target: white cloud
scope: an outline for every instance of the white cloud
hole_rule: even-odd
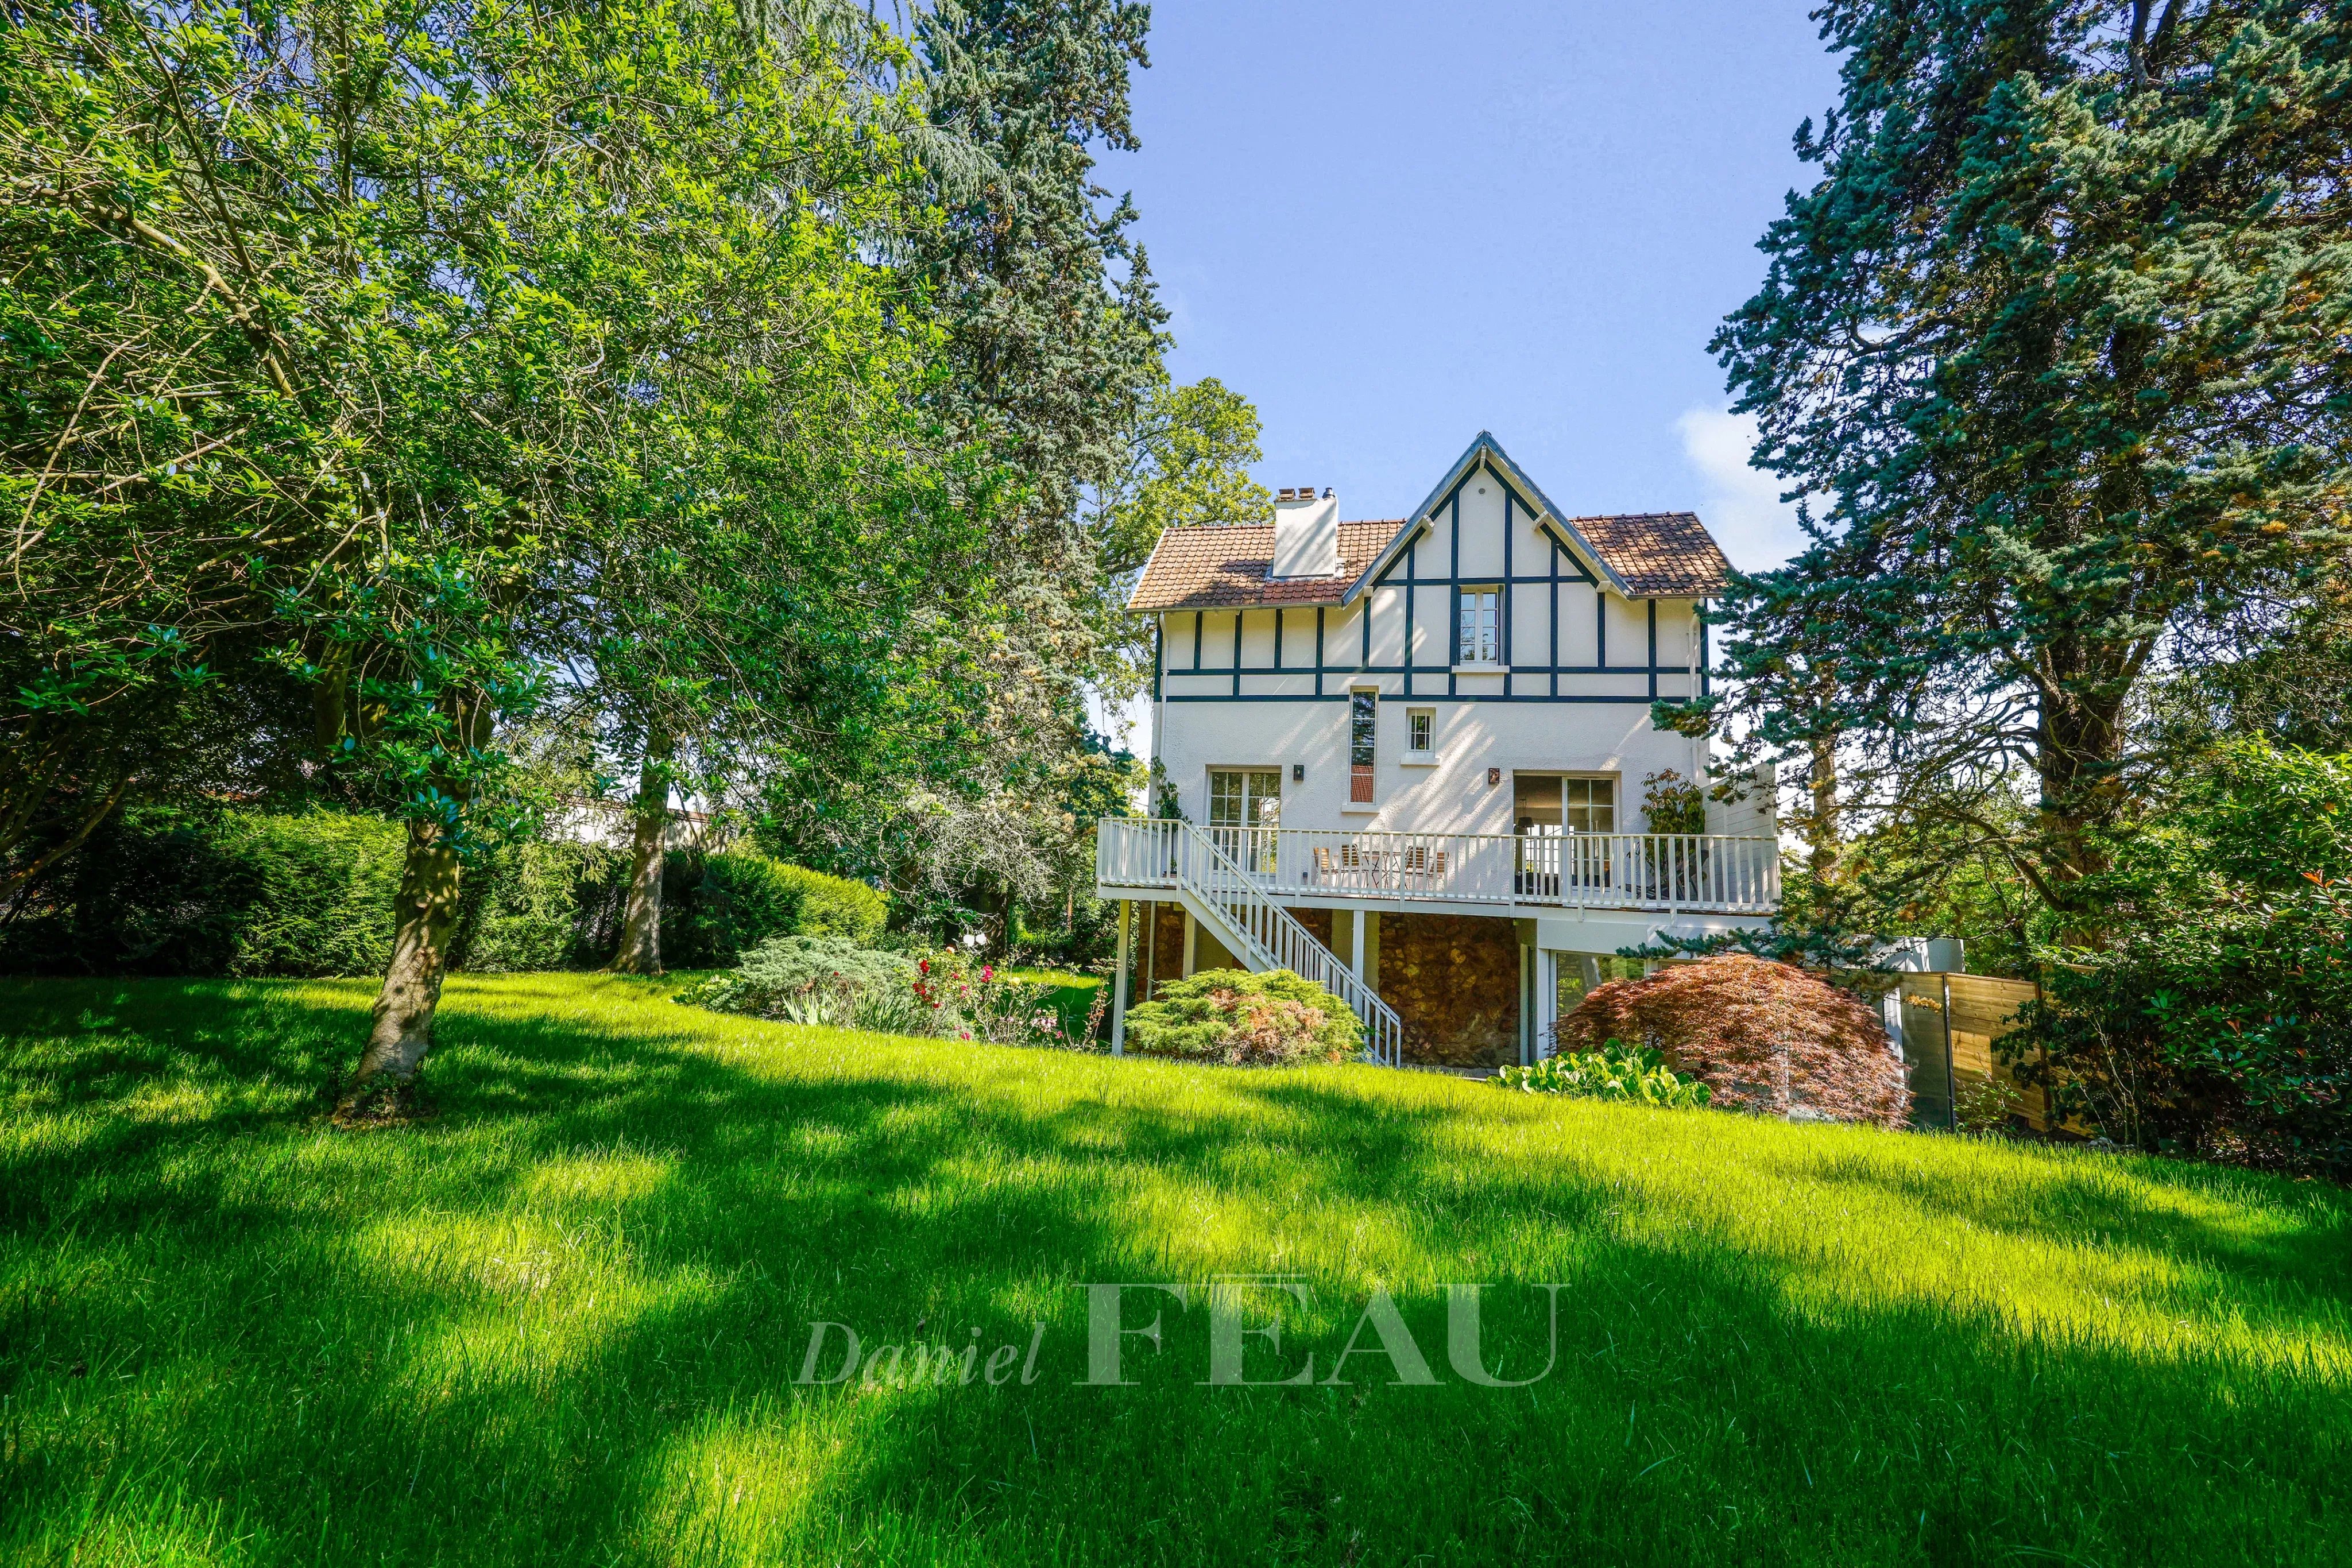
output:
[[[1675,422],[1686,459],[1703,481],[1706,492],[1699,514],[1736,568],[1752,572],[1780,565],[1808,543],[1797,522],[1795,506],[1780,502],[1781,480],[1748,464],[1759,434],[1755,415],[1694,407]]]

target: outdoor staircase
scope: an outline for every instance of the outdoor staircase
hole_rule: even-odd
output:
[[[1123,883],[1162,887],[1237,960],[1252,971],[1285,969],[1321,985],[1346,1002],[1365,1026],[1365,1059],[1384,1066],[1402,1066],[1402,1024],[1398,1015],[1351,968],[1286,910],[1266,895],[1258,879],[1233,858],[1213,835],[1190,823],[1152,819],[1106,819],[1098,828],[1097,865],[1120,867]]]

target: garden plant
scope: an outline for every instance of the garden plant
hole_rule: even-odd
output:
[[[1344,1002],[1323,987],[1285,969],[1258,972],[1219,969],[1160,983],[1152,1000],[1129,1009],[1127,1015],[1127,1045],[1137,1052],[1243,1065],[1282,1065],[1305,1061],[1342,1062],[1362,1050],[1363,1026]]]
[[[1710,1104],[1714,1094],[1706,1083],[1676,1073],[1658,1051],[1629,1046],[1620,1040],[1610,1039],[1596,1051],[1557,1053],[1528,1067],[1506,1066],[1498,1070],[1498,1085],[1528,1092],[1569,1094],[1667,1109],[1697,1109]]]

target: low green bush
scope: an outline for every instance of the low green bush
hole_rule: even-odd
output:
[[[1708,1106],[1714,1095],[1706,1083],[1675,1073],[1660,1052],[1633,1047],[1611,1038],[1597,1051],[1559,1053],[1528,1067],[1503,1067],[1497,1078],[1501,1087],[1532,1092],[1566,1094],[1673,1109],[1695,1109]]]
[[[1321,986],[1288,971],[1211,970],[1159,985],[1155,999],[1129,1010],[1126,1022],[1127,1045],[1141,1053],[1254,1065],[1278,1065],[1307,1061],[1341,1061],[1355,1056],[1362,1047],[1362,1024],[1343,1001]]]
[[[738,967],[708,978],[681,995],[680,1000],[711,1009],[793,1021],[810,1021],[788,1016],[787,1006],[817,991],[907,989],[917,972],[916,959],[862,946],[846,937],[790,936],[772,938],[747,953]]]

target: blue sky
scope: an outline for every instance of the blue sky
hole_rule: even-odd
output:
[[[1576,512],[1696,509],[1738,564],[1753,570],[1782,559],[1798,539],[1770,479],[1745,467],[1748,435],[1726,416],[1721,372],[1705,348],[1717,322],[1752,293],[1763,272],[1754,242],[1806,170],[1790,152],[1791,131],[1834,101],[1835,71],[1799,0],[1633,0],[1421,5],[1159,0],[1135,113],[1142,151],[1104,159],[1103,183],[1132,192],[1178,342],[1171,367],[1183,381],[1213,374],[1254,400],[1265,419],[1263,483],[1336,485],[1345,517],[1402,516],[1479,430],[1489,428],[1559,505]]]

